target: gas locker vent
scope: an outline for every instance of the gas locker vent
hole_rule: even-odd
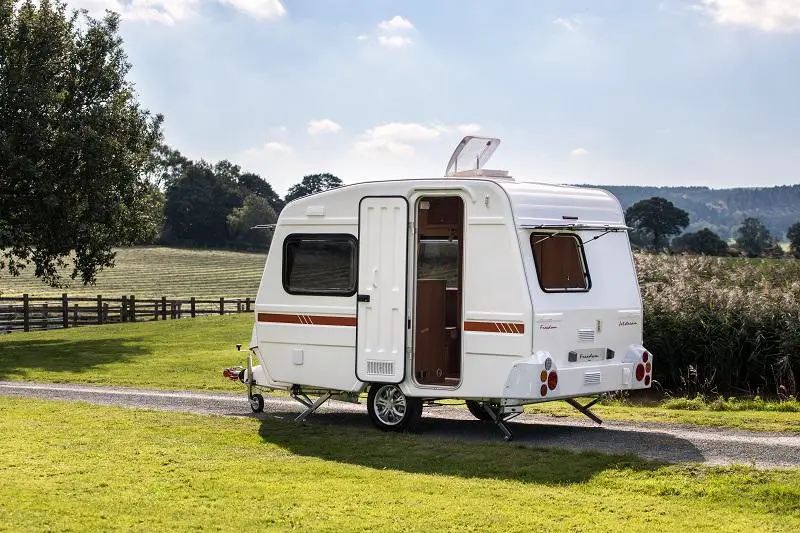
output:
[[[586,372],[584,375],[584,385],[596,385],[601,383],[601,372]]]
[[[394,361],[383,361],[367,360],[367,375],[386,376],[394,376]]]
[[[594,342],[595,338],[595,331],[592,329],[580,329],[577,331],[578,341],[583,342]]]

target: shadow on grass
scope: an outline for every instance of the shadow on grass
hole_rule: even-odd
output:
[[[82,372],[109,363],[124,361],[137,356],[149,353],[141,344],[142,339],[129,337],[121,338],[108,338],[79,340],[65,339],[47,339],[29,338],[18,340],[5,340],[0,343],[0,379],[7,379],[26,375],[30,372]]]
[[[509,443],[504,442],[498,429],[492,425],[477,421],[425,417],[414,434],[383,433],[372,426],[365,413],[325,413],[316,415],[306,424],[289,423],[290,415],[277,414],[280,422],[271,417],[263,420],[260,429],[262,439],[298,455],[351,464],[382,470],[396,470],[409,473],[507,480],[525,483],[561,485],[585,482],[604,470],[653,471],[667,463],[646,460],[634,455],[634,446],[619,446],[619,442],[642,445],[643,434],[601,428],[531,424],[511,424],[516,439]],[[660,433],[657,446],[668,446],[682,454],[685,460],[703,460],[702,456],[692,443]]]

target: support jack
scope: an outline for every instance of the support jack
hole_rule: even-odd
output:
[[[508,442],[513,440],[513,434],[506,423],[506,421],[517,415],[506,417],[500,413],[500,409],[495,409],[488,404],[483,404],[483,407],[490,417],[493,423],[503,432],[505,441]]]
[[[295,421],[300,422],[305,421],[308,416],[315,412],[318,408],[332,397],[332,393],[330,391],[326,392],[313,401],[304,393],[299,389],[292,389],[290,396],[294,399],[305,406],[306,410],[296,417]]]
[[[600,418],[590,411],[591,406],[592,407],[601,400],[601,397],[597,397],[587,404],[583,405],[580,404],[575,400],[571,398],[564,400],[573,407],[598,424],[602,425],[603,421]]]

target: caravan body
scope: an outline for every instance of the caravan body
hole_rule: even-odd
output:
[[[653,357],[642,346],[642,303],[622,208],[612,194],[596,189],[518,182],[502,172],[477,169],[458,172],[456,153],[445,178],[397,180],[354,184],[298,199],[284,207],[275,228],[257,297],[251,348],[257,360],[244,377],[257,386],[273,389],[358,394],[370,388],[369,409],[375,423],[384,429],[402,428],[420,413],[421,402],[444,398],[466,399],[476,416],[500,421],[523,404],[650,387]],[[465,138],[460,149],[477,139]]]

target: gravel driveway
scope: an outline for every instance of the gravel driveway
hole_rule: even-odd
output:
[[[515,419],[509,424],[514,434],[514,445],[561,448],[579,451],[595,451],[609,453],[633,453],[644,458],[670,462],[700,462],[713,465],[744,464],[766,467],[800,466],[800,436],[794,434],[753,432],[669,424],[617,422],[609,421],[599,426],[588,420],[525,414]],[[303,410],[300,404],[288,398],[265,398],[265,413],[257,415],[251,413],[245,394],[201,393],[87,386],[0,381],[0,395],[32,397],[61,400],[79,400],[98,404],[227,416],[272,417],[291,420]],[[503,442],[499,429],[490,424],[477,421],[462,407],[446,406],[426,407],[417,431],[422,437],[451,438],[466,440]],[[364,406],[330,400],[306,421],[310,424],[334,424],[355,427],[372,427]]]

